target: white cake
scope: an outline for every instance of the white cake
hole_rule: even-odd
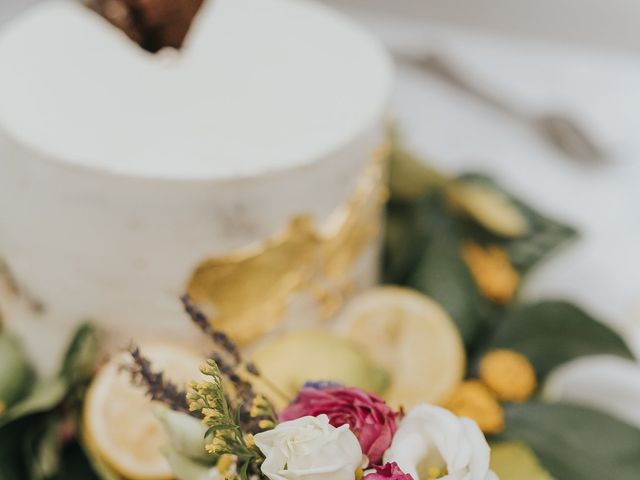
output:
[[[373,160],[384,141],[386,112],[392,81],[392,67],[386,54],[368,34],[327,8],[302,0],[212,0],[198,15],[183,50],[149,54],[96,14],[75,1],[50,0],[11,22],[0,34],[0,253],[6,264],[0,306],[5,321],[20,334],[42,364],[51,365],[72,327],[84,319],[94,319],[124,346],[132,337],[161,337],[190,342],[197,334],[182,315],[178,297],[188,289],[215,319],[219,317],[239,340],[249,341],[281,322],[292,302],[307,306],[295,311],[304,317],[332,292],[344,295],[351,287],[375,281],[376,216],[379,212],[379,165]],[[261,305],[272,297],[278,302]]]

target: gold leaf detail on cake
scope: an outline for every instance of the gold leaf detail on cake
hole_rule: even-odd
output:
[[[356,289],[352,272],[362,254],[380,232],[382,208],[387,196],[383,183],[386,149],[380,149],[366,167],[351,198],[334,212],[321,228],[317,228],[309,215],[294,217],[284,231],[260,245],[206,260],[194,270],[187,284],[187,291],[191,298],[217,325],[239,343],[246,344],[262,336],[276,327],[284,320],[292,295],[305,293],[315,300],[322,315],[331,316]]]
[[[300,289],[309,282],[320,242],[309,217],[299,217],[292,220],[286,231],[254,251],[237,252],[224,257],[208,259],[196,269],[188,285],[188,292],[195,303],[199,304],[208,315],[217,322],[220,327],[241,343],[246,342],[263,334],[273,326],[273,319],[281,318],[286,309],[289,296]]]

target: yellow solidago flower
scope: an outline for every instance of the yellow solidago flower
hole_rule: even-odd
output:
[[[243,437],[245,444],[248,448],[252,448],[255,446],[255,442],[254,435],[251,433],[245,433]]]
[[[217,422],[221,420],[223,417],[222,413],[218,410],[214,408],[209,407],[201,408],[201,412],[203,416],[203,423],[206,425],[212,425]]]
[[[481,430],[487,434],[495,434],[504,431],[504,412],[495,395],[484,385],[480,381],[474,380],[469,380],[461,383],[447,399],[442,406],[446,408],[458,416],[471,418],[476,422]]]
[[[484,248],[476,243],[466,243],[463,248],[463,257],[481,293],[489,299],[497,303],[505,304],[511,301],[517,289],[519,282],[519,275],[512,265],[506,252],[501,248],[495,245]]]
[[[220,474],[225,475],[231,471],[233,466],[236,465],[237,459],[234,455],[225,454],[220,457],[216,465],[216,469],[218,470]]]
[[[534,368],[528,359],[523,355],[514,351],[503,349],[498,349],[486,354],[480,363],[479,372],[480,378],[501,400],[515,402],[523,402],[529,399],[536,390],[537,382]]]
[[[268,416],[271,412],[271,408],[268,402],[264,396],[258,393],[253,399],[251,405],[249,415],[253,418],[264,416]]]
[[[212,443],[209,443],[205,445],[205,451],[210,454],[215,455],[218,453],[217,447]]]
[[[275,427],[275,425],[274,421],[267,419],[263,419],[258,422],[258,424],[259,428],[265,430],[271,429]]]
[[[209,454],[219,454],[229,450],[230,446],[227,436],[227,432],[223,431],[218,431],[214,436],[209,444],[205,446],[205,448]]]

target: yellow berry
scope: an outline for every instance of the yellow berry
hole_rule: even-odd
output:
[[[255,446],[255,442],[254,435],[250,433],[245,433],[244,436],[244,441],[246,446],[250,448],[252,448]]]
[[[504,412],[496,397],[487,387],[477,380],[469,380],[461,383],[447,399],[443,404],[443,406],[458,416],[467,417],[475,421],[483,432],[489,434],[501,433],[504,429]]]
[[[237,460],[235,456],[229,454],[225,454],[219,457],[216,467],[220,474],[224,475],[230,471],[231,467],[235,464]]]
[[[484,356],[480,363],[479,370],[480,379],[503,401],[518,402],[524,402],[532,396],[537,387],[537,382],[534,368],[530,361],[523,355],[514,351],[503,349],[499,349],[490,352]]]
[[[265,430],[274,428],[275,425],[273,421],[271,420],[263,419],[258,422],[258,424],[259,428]]]
[[[463,249],[463,257],[482,295],[495,302],[501,304],[505,304],[510,302],[515,294],[519,283],[519,275],[512,265],[506,252],[501,248],[495,245],[484,248],[476,243],[467,243]]]

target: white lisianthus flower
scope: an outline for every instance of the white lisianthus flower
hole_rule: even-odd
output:
[[[266,457],[261,471],[271,480],[354,480],[356,471],[361,465],[363,456],[359,442],[346,424],[338,428],[332,427],[326,414],[315,417],[308,416],[295,420],[281,423],[272,430],[260,433],[255,435],[255,443]]]
[[[390,447],[384,455],[384,462],[396,462],[401,469],[416,480],[424,480],[435,478],[442,480],[498,480],[496,474],[489,469],[490,449],[484,436],[475,422],[466,418],[460,418],[443,408],[424,404],[413,408],[402,421]]]

